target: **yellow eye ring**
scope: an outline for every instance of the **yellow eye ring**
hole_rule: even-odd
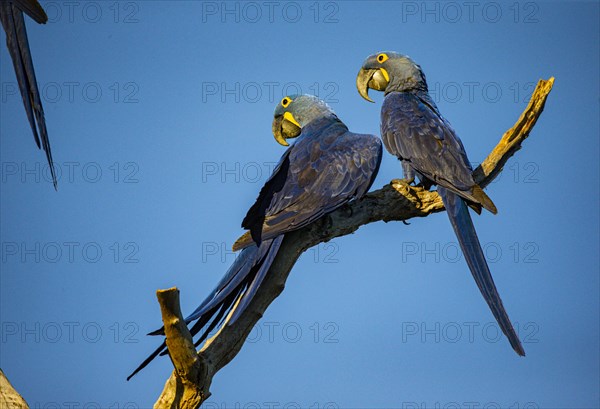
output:
[[[283,108],[287,108],[292,101],[291,98],[287,97],[284,97],[281,102],[281,104]]]
[[[389,58],[387,54],[383,53],[382,53],[377,56],[377,60],[380,64],[381,63],[385,62]]]

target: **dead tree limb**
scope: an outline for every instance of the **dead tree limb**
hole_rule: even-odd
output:
[[[169,355],[175,368],[174,373],[165,386],[165,391],[161,396],[155,407],[170,407],[190,409],[196,409],[210,395],[209,388],[213,377],[206,372],[209,366],[202,362],[202,358],[196,351],[191,334],[182,316],[179,299],[179,290],[174,287],[169,289],[157,291],[157,296],[161,311],[166,338],[166,343],[169,350]]]
[[[10,383],[1,369],[0,370],[0,409],[29,409],[28,405],[21,395],[16,391]]]
[[[408,185],[402,180],[394,180],[389,184],[325,216],[302,229],[286,234],[280,249],[263,283],[247,309],[233,325],[224,325],[219,332],[206,342],[195,358],[190,357],[191,336],[182,321],[177,298],[171,299],[169,308],[165,308],[160,300],[166,331],[167,342],[175,368],[154,408],[196,408],[210,395],[209,389],[213,376],[236,356],[250,332],[270,304],[283,290],[288,276],[299,256],[309,248],[337,237],[351,234],[363,225],[379,221],[402,221],[417,217],[423,217],[445,210],[442,201],[436,192]],[[546,99],[553,86],[554,78],[539,81],[527,107],[513,127],[506,132],[497,145],[473,174],[476,181],[484,188],[501,172],[504,165],[521,147],[543,110]],[[195,382],[193,389],[196,394],[186,395],[185,384]],[[169,320],[176,316],[175,330],[169,330]],[[172,337],[183,337],[179,340],[168,340]],[[184,396],[191,396],[188,402]]]

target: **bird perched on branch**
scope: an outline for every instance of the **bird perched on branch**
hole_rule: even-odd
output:
[[[250,304],[274,261],[286,233],[299,229],[354,199],[362,197],[372,185],[380,165],[382,153],[381,141],[376,136],[352,133],[326,103],[311,95],[292,95],[282,99],[275,109],[272,128],[275,139],[282,145],[289,146],[241,224],[249,233],[242,236],[234,245],[234,250],[242,250],[231,267],[216,288],[186,320],[187,324],[196,321],[190,329],[192,336],[204,329],[202,334],[194,344],[199,345],[216,326],[233,324]],[[128,380],[158,355],[167,353],[165,342],[128,377]],[[164,330],[160,329],[150,335],[164,335]],[[286,140],[295,139],[295,143],[291,147]]]
[[[369,56],[361,67],[356,80],[358,91],[363,98],[373,103],[368,94],[369,89],[384,92],[385,97],[381,111],[381,135],[387,150],[401,160],[405,179],[411,184],[418,175],[421,184],[427,188],[435,184],[444,204],[461,248],[475,281],[503,332],[518,355],[524,356],[525,352],[505,310],[491,274],[478,238],[467,205],[480,214],[482,207],[495,215],[498,209],[473,178],[471,166],[462,143],[447,120],[443,117],[429,94],[425,75],[420,66],[406,56],[393,52],[381,52]]]
[[[37,146],[45,151],[55,189],[57,189],[57,182],[48,135],[41,98],[39,92],[32,59],[24,19],[23,12],[40,24],[45,24],[49,18],[37,0],[0,0],[0,20],[6,34],[6,41],[8,50],[11,56],[17,80],[25,109]]]

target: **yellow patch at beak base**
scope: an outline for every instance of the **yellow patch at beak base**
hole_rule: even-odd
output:
[[[293,115],[289,112],[285,112],[283,116],[284,119],[292,123],[300,128],[301,128],[301,126],[296,120]]]
[[[385,79],[385,80],[389,82],[389,77],[390,79],[388,72],[383,68],[379,68],[379,69],[383,75]]]

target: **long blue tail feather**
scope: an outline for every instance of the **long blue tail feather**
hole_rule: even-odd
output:
[[[190,329],[191,336],[196,336],[204,327],[204,331],[195,343],[195,347],[203,342],[218,325],[222,325],[228,313],[232,314],[228,324],[235,322],[251,302],[270,268],[276,256],[285,235],[281,235],[273,239],[263,241],[259,247],[253,245],[242,250],[223,278],[219,282],[216,287],[194,312],[185,319],[187,324],[197,320]],[[130,379],[158,356],[168,354],[165,341],[136,368],[126,380]],[[148,334],[151,335],[164,335],[164,327]]]
[[[451,223],[468,266],[484,298],[492,312],[502,331],[508,339],[512,347],[518,355],[525,356],[525,352],[508,316],[496,287],[481,246],[466,203],[460,196],[438,185],[438,192],[441,196]]]

